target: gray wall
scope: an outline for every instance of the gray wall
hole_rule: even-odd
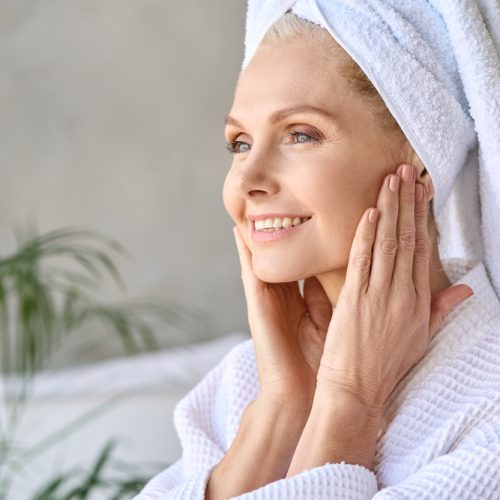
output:
[[[134,256],[135,262],[119,261],[129,291],[124,296],[110,286],[105,293],[107,299],[136,298],[175,301],[206,313],[205,325],[192,326],[175,335],[165,332],[162,337],[164,346],[196,339],[212,338],[234,330],[248,330],[237,255],[231,230],[232,224],[222,205],[222,184],[231,159],[224,147],[223,118],[229,110],[243,54],[245,2],[230,0],[191,1],[153,0],[0,0],[0,256],[15,250],[14,227],[21,227],[35,217],[39,233],[64,226],[80,225],[101,231],[121,242]],[[81,339],[71,348],[89,359],[120,353],[120,348],[103,341],[101,332],[94,332],[94,338]]]

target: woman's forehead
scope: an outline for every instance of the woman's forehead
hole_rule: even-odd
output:
[[[256,106],[268,107],[268,105],[286,107],[305,103],[322,108],[329,108],[339,100],[345,97],[346,85],[345,79],[341,77],[340,71],[343,61],[331,59],[329,64],[325,64],[325,58],[318,53],[317,46],[314,50],[303,42],[294,40],[289,43],[285,42],[279,44],[263,45],[259,48],[252,59],[240,75],[235,90],[233,104],[234,113],[238,109],[247,110]]]
[[[294,38],[278,41],[262,43],[257,50],[252,58],[241,73],[239,79],[258,78],[272,75],[273,79],[280,75],[284,78],[291,79],[302,77],[314,78],[318,76],[325,76],[334,77],[349,58],[346,52],[335,43],[332,38],[317,41],[304,37],[294,37]]]

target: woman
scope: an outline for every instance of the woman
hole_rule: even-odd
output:
[[[436,169],[433,177],[375,88],[348,53],[325,28],[307,20],[299,1],[295,11],[287,11],[283,3],[269,14],[263,10],[273,2],[249,4],[249,20],[257,6],[263,16],[277,19],[253,47],[247,38],[247,55],[224,131],[233,160],[224,185],[224,205],[235,223],[234,232],[240,260],[252,339],[234,348],[176,407],[174,418],[183,448],[182,458],[150,481],[136,499],[177,498],[284,498],[496,498],[500,489],[500,383],[500,304],[483,262],[448,262],[445,271],[440,259],[435,216],[437,192],[440,207],[446,188]],[[247,34],[260,26],[247,24]]]

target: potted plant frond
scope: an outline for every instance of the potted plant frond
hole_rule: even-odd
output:
[[[0,499],[6,499],[13,479],[36,455],[42,453],[69,432],[74,432],[95,414],[105,410],[106,405],[57,431],[38,445],[27,450],[16,434],[16,428],[24,407],[29,398],[33,380],[37,373],[46,368],[55,350],[90,323],[96,324],[119,339],[126,354],[158,349],[153,323],[167,325],[181,324],[198,314],[179,306],[146,302],[106,303],[96,297],[104,277],[111,277],[122,291],[126,288],[115,261],[118,256],[131,257],[124,247],[116,241],[98,232],[83,228],[69,228],[55,229],[43,235],[31,234],[23,237],[18,235],[18,249],[10,255],[0,258],[0,371],[2,382],[0,417]],[[60,473],[48,481],[32,499],[40,500],[85,499],[94,491],[106,491],[106,498],[114,499],[127,498],[140,489],[150,475],[143,477],[131,472],[124,463],[119,464],[119,469],[127,472],[121,475],[111,474],[112,454],[116,442],[111,438],[98,453],[93,467],[89,470],[73,470]]]

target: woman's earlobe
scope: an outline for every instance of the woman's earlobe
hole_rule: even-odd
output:
[[[434,188],[432,182],[428,182],[424,184],[425,189],[426,197],[427,202],[430,202],[434,197]]]
[[[418,176],[418,182],[419,182],[424,186],[426,193],[427,201],[430,201],[434,196],[434,189],[431,177],[427,169],[426,170],[425,166]]]
[[[434,188],[432,182],[429,182],[426,187],[428,201],[432,200],[434,197],[435,191],[434,193]]]
[[[429,176],[428,172],[423,162],[418,155],[411,145],[407,140],[405,147],[406,149],[405,154],[407,159],[406,163],[413,165],[416,169],[418,173],[417,177],[417,181],[418,181],[425,185],[424,179]]]

